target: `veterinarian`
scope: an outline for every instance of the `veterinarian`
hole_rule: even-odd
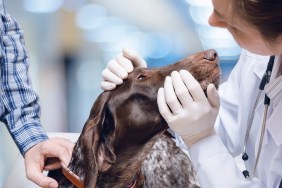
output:
[[[40,107],[38,103],[38,95],[33,91],[28,71],[29,67],[29,59],[27,51],[25,47],[22,30],[16,21],[6,12],[3,0],[0,0],[0,6],[1,16],[0,23],[1,47],[0,52],[1,62],[1,83],[0,118],[1,122],[5,123],[11,135],[24,158],[27,178],[42,187],[58,187],[58,183],[53,179],[47,177],[42,174],[43,169],[57,168],[60,163],[55,164],[51,166],[44,166],[45,159],[48,157],[58,157],[63,163],[68,164],[73,147],[73,143],[65,139],[59,138],[48,139],[48,138],[39,120],[40,112]]]
[[[282,175],[282,69],[282,0],[212,0],[214,9],[209,19],[210,26],[226,28],[243,49],[238,62],[232,71],[227,81],[221,85],[218,93],[213,85],[209,85],[207,91],[207,98],[204,94],[197,81],[186,71],[174,72],[165,80],[164,87],[159,89],[158,96],[158,104],[160,112],[169,125],[183,140],[188,147],[192,162],[197,172],[201,187],[213,188],[232,187],[236,188],[243,187],[262,187],[273,188],[282,187],[281,179]],[[135,52],[125,48],[118,57],[108,63],[107,68],[102,72],[103,80],[101,85],[104,90],[110,90],[121,84],[134,67],[146,67],[145,61]],[[234,157],[240,156],[245,164],[244,169],[238,168]]]

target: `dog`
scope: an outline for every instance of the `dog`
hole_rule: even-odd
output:
[[[173,136],[167,131],[168,125],[159,112],[157,104],[157,92],[160,87],[163,87],[165,77],[170,75],[173,71],[188,70],[199,82],[202,88],[205,92],[208,85],[212,82],[218,88],[221,73],[219,65],[219,60],[215,50],[207,50],[189,56],[176,63],[163,67],[150,69],[148,68],[135,68],[122,85],[118,86],[115,90],[102,92],[98,97],[91,109],[89,117],[84,126],[81,134],[76,143],[72,154],[72,158],[67,170],[74,174],[78,177],[82,187],[91,188],[118,188],[131,187],[168,188],[173,187],[180,188],[199,187],[196,176],[188,156],[185,152],[178,148],[173,140]],[[60,187],[73,187],[72,182],[62,175],[62,170],[49,172],[49,176],[55,178],[59,183]]]

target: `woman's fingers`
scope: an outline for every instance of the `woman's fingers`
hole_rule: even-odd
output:
[[[127,78],[128,74],[127,70],[120,64],[119,63],[117,60],[112,60],[108,63],[107,68],[107,69],[113,73],[114,74],[121,79],[123,79]]]
[[[173,114],[177,114],[178,111],[182,109],[182,106],[178,99],[174,90],[173,82],[171,77],[167,76],[165,80],[164,86],[165,100],[167,104],[173,113]]]
[[[207,88],[207,93],[208,99],[211,105],[212,106],[216,108],[217,109],[219,109],[220,105],[220,98],[217,90],[213,84],[209,84]]]
[[[132,72],[134,68],[132,62],[127,58],[122,55],[124,54],[121,54],[116,57],[116,61],[120,66],[124,68],[124,70],[128,73]]]
[[[132,63],[134,67],[136,67],[147,68],[147,64],[145,60],[135,51],[131,49],[127,48],[123,48],[122,52],[125,57],[129,59]]]
[[[102,72],[102,77],[104,81],[110,82],[116,85],[118,85],[122,84],[123,80],[115,74],[108,69],[104,69]]]
[[[173,120],[173,115],[168,106],[166,102],[164,88],[159,88],[158,92],[157,101],[158,106],[160,113],[167,122],[169,122],[172,118]]]
[[[174,71],[173,71],[171,75],[173,86],[177,97],[180,102],[184,108],[190,104],[193,100],[190,94],[179,73],[180,72]]]
[[[207,99],[199,83],[189,72],[185,70],[182,70],[179,72],[182,79],[188,89],[188,90],[194,101],[203,101],[207,100]]]

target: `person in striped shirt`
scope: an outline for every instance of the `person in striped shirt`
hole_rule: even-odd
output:
[[[74,144],[68,140],[61,138],[55,138],[49,139],[45,131],[40,122],[40,106],[38,102],[38,96],[32,88],[31,82],[29,76],[29,56],[25,46],[23,32],[17,21],[6,12],[3,0],[1,0],[0,3],[0,61],[1,59],[0,66],[1,66],[0,73],[1,98],[0,103],[0,121],[6,125],[11,135],[25,160],[26,174],[28,179],[29,179],[41,187],[58,187],[58,183],[54,180],[42,174],[43,170],[48,170],[60,167],[60,162],[57,163],[50,166],[45,166],[45,161],[47,157],[58,157],[63,164],[68,164],[70,159]]]

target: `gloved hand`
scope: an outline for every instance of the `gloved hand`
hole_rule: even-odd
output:
[[[128,73],[132,72],[135,67],[139,67],[146,68],[147,66],[145,60],[141,57],[139,55],[136,51],[132,50],[133,49],[124,48],[121,54],[120,54],[114,59],[110,61],[109,62],[107,66],[102,72],[102,77],[103,79],[101,83],[101,88],[104,90],[112,90],[116,88],[116,85],[119,85],[123,83],[123,79],[125,79],[128,77]]]
[[[164,88],[159,88],[157,100],[160,113],[167,122],[170,128],[182,137],[183,140],[188,147],[191,147],[193,144],[202,139],[215,134],[214,125],[216,118],[218,114],[220,103],[219,96],[215,87],[212,83],[207,88],[207,98],[199,84],[195,79],[189,72],[185,70],[181,70],[180,72],[172,71],[171,77],[167,77],[164,84]]]

